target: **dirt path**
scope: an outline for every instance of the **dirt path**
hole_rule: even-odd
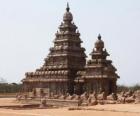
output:
[[[50,109],[36,109],[38,108],[32,109],[20,109],[4,108],[0,108],[0,116],[94,116],[92,115],[97,116],[140,116],[140,104],[116,104],[114,105],[100,105],[87,107],[83,107],[86,109],[84,110],[68,110],[68,108]],[[15,101],[15,99],[11,98],[0,98],[0,106],[15,105],[19,105],[20,103]]]

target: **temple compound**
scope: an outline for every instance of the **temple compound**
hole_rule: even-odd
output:
[[[29,72],[25,73],[26,77],[22,80],[23,84],[22,92],[26,93],[30,93],[32,92],[34,96],[39,96],[39,93],[42,94],[51,96],[52,94],[55,95],[60,95],[58,94],[64,95],[69,94],[71,95],[76,94],[80,95],[85,92],[89,93],[94,91],[98,93],[103,92],[105,92],[107,96],[108,95],[112,93],[116,93],[117,88],[116,83],[118,77],[119,79],[119,77],[116,73],[116,68],[112,65],[112,61],[106,59],[109,55],[104,47],[104,43],[102,40],[100,35],[99,35],[97,40],[95,43],[95,47],[90,55],[91,55],[91,60],[88,60],[86,64],[86,59],[85,48],[81,47],[82,40],[80,38],[80,34],[76,26],[73,21],[73,17],[70,11],[69,5],[67,5],[66,11],[63,17],[63,21],[60,25],[59,27],[59,31],[56,32],[54,42],[54,46],[50,48],[50,51],[47,57],[43,66],[35,71],[36,72]]]

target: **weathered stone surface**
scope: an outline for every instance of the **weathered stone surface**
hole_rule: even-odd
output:
[[[114,93],[110,94],[112,95],[107,96],[107,100],[117,100],[118,96]]]
[[[104,48],[104,44],[103,40],[102,40],[100,35],[99,34],[97,41],[95,43],[95,47],[90,55],[91,55],[91,59],[87,61],[87,65],[85,67],[85,71],[81,72],[83,73],[79,73],[78,72],[76,81],[78,84],[78,79],[82,84],[82,79],[84,80],[83,84],[87,92],[90,93],[91,91],[95,91],[99,93],[104,92],[105,92],[106,95],[108,95],[112,93],[116,93],[117,91],[117,87],[116,82],[119,77],[116,72],[118,70],[112,65],[112,61],[107,59],[107,56],[109,56],[108,52]]]
[[[42,98],[40,104],[39,108],[40,107],[41,108],[45,108],[46,106],[46,99],[44,98]]]
[[[84,67],[86,63],[86,60],[85,50],[81,45],[82,42],[80,38],[80,34],[78,30],[77,31],[77,26],[72,22],[73,18],[71,11],[70,13],[70,8],[68,11],[67,8],[63,18],[63,21],[59,27],[59,31],[57,31],[56,36],[54,42],[54,46],[50,48],[50,52],[45,60],[45,62],[43,66],[35,71],[36,72],[29,72],[25,74],[26,78],[22,80],[23,82],[23,90],[28,92],[31,91],[32,91],[36,88],[48,88],[48,92],[52,92],[55,94],[61,94],[59,93],[66,94],[67,92],[70,93],[72,95],[74,92],[74,80],[76,77],[77,72],[80,70],[84,70]]]
[[[108,53],[104,47],[104,42],[101,38],[101,35],[99,35],[97,40],[95,43],[95,47],[91,54],[91,60],[88,60],[86,66],[86,59],[85,48],[81,47],[82,40],[80,38],[80,34],[76,26],[73,22],[73,16],[70,10],[69,6],[67,6],[66,11],[63,17],[63,21],[60,25],[58,30],[55,35],[54,44],[49,50],[50,51],[48,55],[44,60],[46,60],[42,67],[38,68],[35,72],[27,72],[24,79],[22,80],[23,84],[22,92],[26,94],[25,99],[32,98],[42,98],[49,99],[51,103],[56,101],[59,105],[60,102],[66,103],[66,101],[78,101],[78,105],[96,105],[99,99],[100,105],[104,101],[108,95],[108,99],[113,100],[117,99],[115,96],[117,89],[116,82],[119,77],[116,72],[116,68],[112,65],[112,61],[107,59]],[[115,93],[109,98],[110,93]],[[130,91],[126,96],[130,96]],[[41,104],[43,107],[43,100]],[[92,93],[91,91],[96,91]]]
[[[135,92],[135,96],[136,98],[135,99],[135,103],[140,103],[140,90],[138,90]]]
[[[101,92],[103,93],[97,95],[97,100],[105,100],[106,98],[105,92]]]

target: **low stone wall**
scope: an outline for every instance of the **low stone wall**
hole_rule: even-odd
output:
[[[0,98],[15,98],[17,93],[0,93]]]
[[[46,103],[47,105],[60,106],[78,106],[78,100],[67,100],[53,99],[46,99]],[[24,99],[19,100],[23,103],[32,104],[41,104],[41,99],[37,98],[35,99],[27,99],[26,100]]]
[[[31,97],[33,98],[25,96],[24,97],[20,97],[18,98],[23,98],[22,100],[27,102],[25,103],[36,104],[44,104],[44,107],[46,103],[46,105],[61,106],[88,106],[100,104],[117,104],[134,103],[140,103],[140,92],[139,90],[134,92],[131,91],[118,93],[118,94],[113,93],[107,96],[106,97],[105,92],[100,93],[100,94],[95,93],[95,92],[88,94],[86,92],[79,96],[80,95],[74,95],[76,94],[70,95],[55,95],[48,97],[47,96],[43,97]]]
[[[78,100],[67,100],[53,99],[47,99],[46,102],[48,105],[61,106],[78,106]]]

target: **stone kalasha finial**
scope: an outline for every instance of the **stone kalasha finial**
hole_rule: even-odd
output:
[[[63,17],[63,21],[65,22],[66,21],[70,22],[69,21],[71,22],[73,19],[73,17],[70,11],[68,10],[70,10],[68,2],[67,5],[66,11]]]
[[[99,33],[98,38],[100,41],[101,39],[101,35]]]
[[[98,39],[95,43],[95,48],[100,49],[100,50],[104,48],[104,43],[101,39],[101,35],[99,33],[98,38]]]
[[[67,6],[66,11],[69,12],[70,8],[69,7],[69,3],[67,1]]]

